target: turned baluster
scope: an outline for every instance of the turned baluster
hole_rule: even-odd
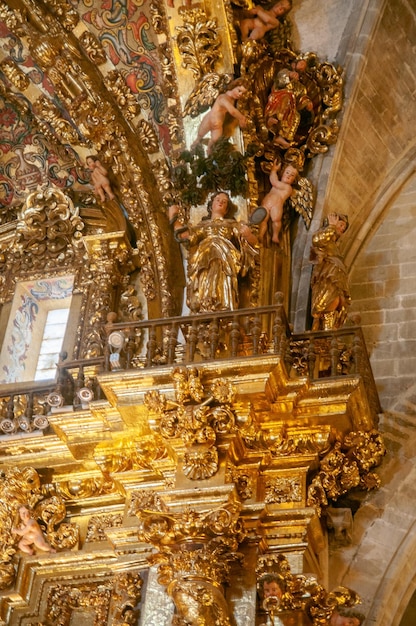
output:
[[[74,390],[73,405],[75,409],[77,409],[81,408],[82,403],[79,394],[80,390],[84,387],[84,375],[83,368],[81,365],[79,368],[77,377],[74,384]]]
[[[331,361],[331,376],[335,376],[338,375],[339,369],[339,361],[340,351],[338,345],[338,341],[336,336],[334,336],[331,341],[330,353]]]
[[[136,335],[135,333],[135,329],[130,329],[127,340],[126,344],[125,353],[126,362],[125,363],[125,369],[130,369],[132,361],[135,351],[135,339]]]
[[[194,320],[189,330],[187,337],[188,356],[189,362],[193,362],[196,350],[198,339],[198,321]]]
[[[252,338],[253,354],[255,355],[259,354],[259,346],[261,331],[261,321],[259,315],[253,315],[251,326]]]
[[[230,337],[231,354],[233,357],[237,356],[241,333],[240,332],[240,326],[239,321],[237,316],[232,319]]]
[[[175,362],[175,355],[176,347],[178,342],[177,339],[177,331],[178,331],[176,323],[173,323],[168,331],[168,336],[167,359],[169,365]]]
[[[155,356],[157,347],[156,334],[156,330],[154,326],[151,326],[149,330],[149,338],[147,344],[147,357],[146,366],[151,367],[153,363],[153,360]]]
[[[216,356],[218,347],[219,337],[219,327],[217,319],[213,319],[210,324],[209,327],[210,352],[210,356],[213,360]]]

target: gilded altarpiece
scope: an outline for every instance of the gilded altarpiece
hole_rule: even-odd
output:
[[[287,322],[293,219],[309,229],[315,192],[307,176],[309,162],[336,142],[343,84],[342,70],[308,52],[294,52],[288,15],[282,16],[271,40],[243,39],[242,25],[249,3],[135,2],[122,3],[9,0],[0,7],[2,29],[1,94],[7,134],[0,183],[3,194],[0,246],[2,325],[18,282],[71,276],[77,304],[71,311],[72,340],[59,358],[56,381],[1,384],[0,447],[0,623],[29,625],[253,626],[260,624],[328,625],[334,611],[359,604],[358,594],[346,588],[326,591],[328,546],[329,508],[353,490],[364,491],[378,487],[377,467],[386,451],[376,425],[380,409],[361,329],[352,325],[333,331],[293,334]],[[259,235],[259,224],[252,218],[269,187],[274,163],[294,167],[299,175],[292,200],[285,208],[280,246],[267,231],[241,288],[240,309],[183,314],[184,255],[175,222],[183,229],[201,213],[210,191],[227,188],[237,205],[237,221],[247,223]],[[238,75],[246,89],[238,109],[247,122],[217,143],[210,154],[204,141],[192,148],[200,118]],[[268,98],[277,90],[276,76],[296,70],[300,82],[285,89],[293,111],[283,124]],[[98,202],[86,162],[91,151],[106,163],[113,196]],[[270,573],[279,579],[281,595],[266,598],[261,585]],[[168,210],[178,207],[172,222]]]

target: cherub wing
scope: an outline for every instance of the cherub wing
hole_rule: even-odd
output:
[[[289,199],[290,206],[303,218],[306,228],[309,229],[313,215],[314,195],[313,187],[310,181],[304,177],[298,179],[297,185]]]
[[[232,78],[229,74],[221,75],[214,73],[208,73],[202,77],[196,85],[185,104],[184,111],[184,116],[189,115],[194,118],[209,109],[215,101],[219,94],[223,92],[232,79]]]

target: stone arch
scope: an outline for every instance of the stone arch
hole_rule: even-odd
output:
[[[367,528],[343,581],[345,585],[358,589],[364,600],[362,609],[366,616],[366,626],[399,626],[408,603],[416,588],[416,574],[414,566],[416,559],[416,512],[414,508],[416,477],[416,460],[408,459],[400,473],[374,498],[369,501],[357,515],[356,524]],[[386,500],[381,516],[379,514],[382,501]]]

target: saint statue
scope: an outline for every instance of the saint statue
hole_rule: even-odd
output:
[[[177,230],[176,235],[178,240],[186,244],[189,250],[188,263],[187,290],[187,303],[192,313],[206,312],[237,309],[239,305],[239,277],[246,275],[252,265],[257,254],[257,238],[246,223],[239,222],[230,216],[233,206],[227,193],[218,191],[210,200],[207,207],[208,216],[195,226],[187,226]]]
[[[314,234],[312,240],[311,261],[314,265],[311,282],[312,297],[311,310],[313,321],[312,330],[327,330],[341,327],[345,323],[347,315],[347,308],[351,301],[349,289],[347,271],[342,259],[337,243],[340,237],[348,229],[348,216],[331,212],[324,221],[323,227]]]

